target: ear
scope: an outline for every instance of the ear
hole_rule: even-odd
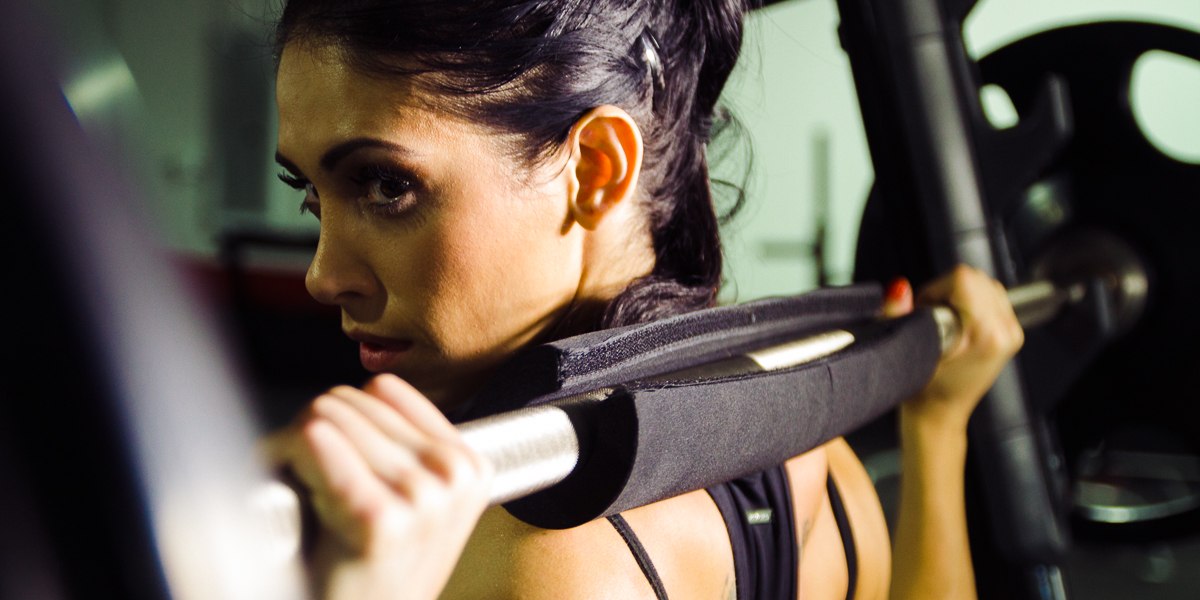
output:
[[[594,230],[615,207],[630,203],[636,193],[642,159],[643,145],[639,128],[631,116],[621,108],[609,104],[592,109],[577,122],[570,138],[573,159],[571,213],[575,220],[586,229]]]

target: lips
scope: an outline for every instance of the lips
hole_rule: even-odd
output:
[[[393,369],[402,359],[404,354],[412,348],[413,344],[412,340],[403,340],[387,338],[354,332],[347,332],[348,337],[360,343],[360,360],[365,369],[374,372],[384,372]]]

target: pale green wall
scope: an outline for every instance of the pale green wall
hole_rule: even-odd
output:
[[[814,262],[804,251],[813,238],[817,188],[815,151],[822,137],[829,139],[829,192],[833,201],[828,239],[830,269],[835,275],[833,281],[848,281],[858,216],[872,176],[849,65],[835,37],[838,18],[833,0],[799,0],[780,4],[749,16],[742,59],[724,93],[723,101],[745,123],[752,141],[754,160],[747,207],[725,230],[728,282],[724,297],[729,301],[796,292],[814,287],[817,278]]]
[[[262,55],[269,55],[267,36],[276,0],[49,0],[43,8],[58,26],[60,41],[64,47],[63,88],[85,127],[95,138],[120,137],[125,167],[135,175],[165,244],[184,252],[212,256],[215,236],[228,221],[219,208],[220,176],[219,162],[214,154],[212,129],[213,59],[221,50],[215,34],[239,28],[262,39]],[[277,181],[265,181],[261,187],[268,196],[268,211],[255,222],[263,228],[316,230],[316,221],[299,219],[298,204]],[[274,156],[274,98],[262,97],[260,106],[271,117],[270,134],[260,150],[266,156]],[[79,102],[75,90],[95,90],[84,104]],[[131,75],[128,82],[105,74],[122,70]],[[121,81],[122,85],[92,85],[107,79]]]

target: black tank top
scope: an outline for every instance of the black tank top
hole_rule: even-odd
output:
[[[796,600],[798,592],[798,552],[796,530],[789,483],[785,467],[781,466],[707,489],[721,513],[729,534],[734,561],[738,600]],[[827,489],[845,552],[848,572],[847,600],[853,599],[857,578],[857,556],[847,516],[838,491],[831,476],[827,481]],[[646,551],[623,517],[615,515],[608,518],[628,545],[659,600],[667,600],[666,591]]]

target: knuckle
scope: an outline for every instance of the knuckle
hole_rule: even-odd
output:
[[[1006,340],[1007,337],[1004,331],[993,327],[977,326],[973,332],[973,343],[972,345],[977,352],[986,356],[993,356],[1005,353],[1009,345]]]
[[[319,435],[318,429],[321,427],[322,420],[314,414],[299,425],[299,432],[304,441],[306,446],[311,449],[317,444],[316,440]]]
[[[413,505],[419,508],[434,508],[446,505],[447,487],[440,479],[426,472],[416,473],[405,481],[403,493]]]
[[[396,487],[419,476],[416,465],[402,457],[393,457],[384,464],[376,465],[376,474],[381,479],[390,487]]]
[[[396,397],[407,397],[420,393],[403,379],[391,373],[383,373],[374,377],[369,384],[372,389],[380,393]]]
[[[1024,330],[1017,321],[1013,318],[1010,328],[1010,333],[1014,349],[1018,349],[1023,346],[1025,339],[1025,334]]]
[[[324,394],[314,399],[311,406],[313,411],[309,416],[308,422],[314,420],[318,415],[327,411],[337,405],[341,401],[336,397],[329,394]]]
[[[479,475],[477,467],[471,457],[461,450],[446,444],[433,444],[422,450],[421,455],[423,460],[449,484],[453,486],[461,485],[465,482],[475,479]]]
[[[360,490],[352,489],[342,496],[348,514],[354,519],[364,523],[376,523],[385,518],[388,507],[388,502],[382,495],[365,493]]]
[[[338,397],[347,395],[351,395],[357,391],[354,387],[342,384],[330,388],[323,396],[329,396]]]

